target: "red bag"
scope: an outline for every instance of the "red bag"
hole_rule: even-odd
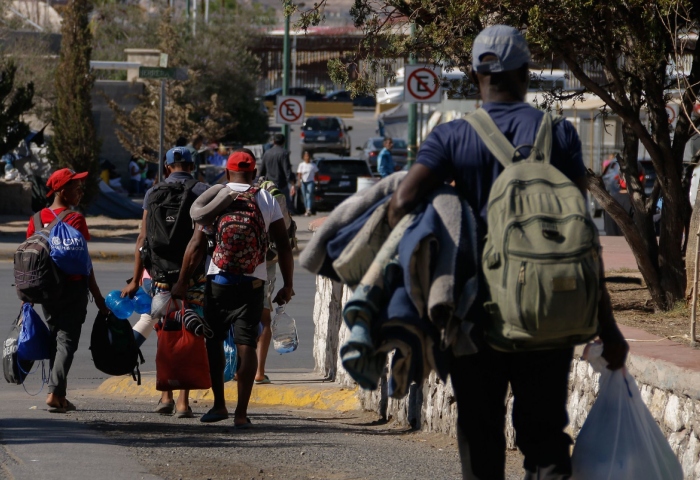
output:
[[[184,322],[181,322],[181,329],[173,331],[164,330],[160,321],[155,328],[157,332],[158,340],[156,358],[156,390],[161,391],[192,389],[210,389],[211,385],[207,352],[204,338],[197,336],[185,329]],[[182,307],[184,311],[184,302]]]

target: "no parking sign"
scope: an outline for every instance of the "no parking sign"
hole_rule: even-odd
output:
[[[440,69],[434,69],[427,66],[405,66],[404,98],[406,102],[413,103],[440,103],[442,98],[441,83],[440,77],[441,75]]]
[[[305,96],[277,96],[276,109],[276,124],[289,125],[302,124],[304,120],[305,106]]]

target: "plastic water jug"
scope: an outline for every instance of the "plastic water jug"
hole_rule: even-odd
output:
[[[151,309],[152,299],[150,295],[146,293],[143,287],[139,287],[133,298],[134,304],[134,309],[136,313],[140,314],[144,314],[149,313],[150,315]]]
[[[272,338],[274,349],[281,354],[292,352],[296,350],[298,346],[298,338],[295,320],[284,312],[286,306],[280,305],[275,310],[275,315],[271,322]]]
[[[106,296],[105,301],[108,308],[118,319],[128,319],[134,311],[134,301],[128,297],[121,297],[121,291],[117,290],[113,290]]]

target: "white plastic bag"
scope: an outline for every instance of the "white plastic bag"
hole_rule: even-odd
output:
[[[587,347],[588,359],[594,369],[601,373],[599,384],[599,394],[577,438],[572,459],[573,473],[572,480],[683,480],[683,472],[679,462],[659,427],[642,400],[636,382],[625,368],[613,371],[606,368],[607,363],[601,356],[603,348],[602,344],[592,344]]]

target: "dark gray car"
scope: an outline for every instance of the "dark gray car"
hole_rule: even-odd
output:
[[[352,126],[346,126],[341,117],[321,116],[312,116],[307,118],[302,126],[300,137],[302,157],[305,151],[309,151],[312,155],[318,152],[329,152],[344,156],[349,156],[351,148],[351,139],[348,133],[352,128]]]

